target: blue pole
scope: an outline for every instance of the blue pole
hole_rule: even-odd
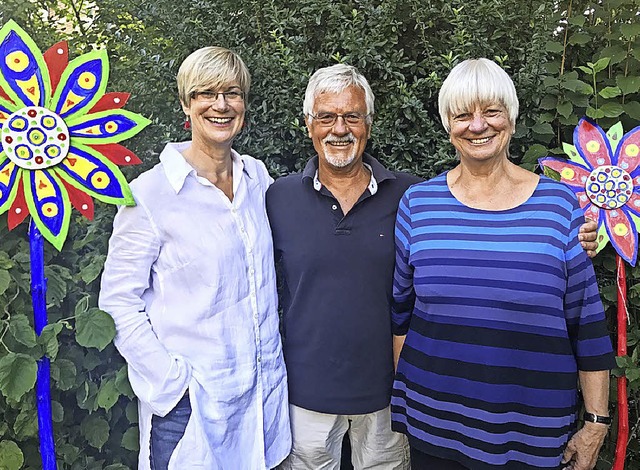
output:
[[[43,470],[57,470],[55,451],[55,446],[53,436],[50,385],[50,363],[49,358],[43,357],[38,361],[36,387],[36,400],[38,419],[40,450]],[[30,240],[31,286],[32,301],[34,310],[34,326],[38,337],[47,323],[46,298],[46,281],[44,273],[44,239],[32,219],[30,226],[29,234]]]

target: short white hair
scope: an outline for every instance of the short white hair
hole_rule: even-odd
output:
[[[303,106],[303,112],[310,120],[316,96],[326,92],[335,93],[340,93],[350,86],[354,86],[363,90],[365,95],[366,108],[367,112],[367,123],[371,123],[374,112],[374,102],[375,98],[372,90],[367,80],[355,67],[344,64],[337,64],[319,69],[312,75],[307,86]]]
[[[185,106],[189,106],[195,93],[207,90],[216,90],[235,81],[246,95],[250,92],[251,77],[249,71],[239,55],[228,49],[217,46],[208,46],[197,50],[190,54],[182,63],[178,71],[177,80],[179,99]]]
[[[453,116],[470,111],[477,104],[499,103],[505,107],[509,115],[511,125],[515,130],[515,123],[518,115],[519,103],[513,82],[509,76],[498,64],[487,58],[467,59],[455,66],[444,81],[439,93],[438,101],[441,120],[446,130],[450,131],[449,119]]]

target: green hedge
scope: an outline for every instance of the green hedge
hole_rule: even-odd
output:
[[[455,164],[454,154],[438,118],[436,98],[439,87],[453,65],[469,57],[487,56],[501,63],[514,78],[521,103],[521,114],[510,151],[520,164],[533,169],[538,156],[561,153],[561,141],[569,142],[576,120],[585,113],[597,119],[605,129],[620,119],[628,132],[640,119],[640,49],[637,0],[531,2],[523,0],[479,0],[472,2],[433,0],[297,0],[146,1],[142,0],[59,1],[5,0],[0,5],[0,24],[11,18],[22,24],[43,50],[61,39],[69,39],[72,58],[95,47],[107,47],[112,65],[108,91],[131,91],[128,108],[146,115],[154,124],[126,144],[144,160],[143,166],[124,169],[129,179],[155,164],[163,143],[187,138],[175,88],[175,74],[182,59],[197,47],[214,44],[230,47],[242,55],[254,76],[248,113],[250,125],[238,139],[235,148],[265,160],[274,177],[298,170],[314,151],[305,131],[301,109],[307,79],[315,69],[338,62],[354,64],[369,78],[376,96],[376,116],[368,150],[391,168],[406,170],[429,178]],[[33,389],[29,369],[19,367],[46,353],[52,358],[52,387],[55,435],[60,469],[134,469],[137,445],[136,410],[123,361],[109,342],[114,332],[98,322],[105,318],[96,313],[97,294],[114,208],[97,203],[95,221],[88,222],[75,213],[69,238],[60,254],[47,245],[46,258],[49,293],[50,332],[38,342],[29,331],[32,322],[26,223],[9,233],[4,215],[0,219],[0,422],[0,469],[40,469]],[[640,268],[629,269],[629,357],[622,359],[615,373],[628,375],[632,437],[628,454],[627,469],[640,469],[640,370],[638,366],[640,299]],[[615,318],[614,254],[608,247],[595,261],[609,318]],[[616,436],[612,427],[598,468],[610,468]],[[615,414],[615,387],[612,391],[612,409]]]

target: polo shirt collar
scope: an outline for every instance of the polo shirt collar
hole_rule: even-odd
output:
[[[396,179],[395,175],[381,164],[373,157],[366,153],[363,153],[363,164],[371,171],[371,178],[368,187],[371,195],[373,195],[377,192],[379,183],[387,179]],[[303,172],[303,180],[310,177],[312,180],[313,186],[316,191],[320,191],[322,185],[318,178],[318,161],[319,157],[315,156],[308,161]]]
[[[167,179],[176,193],[179,193],[183,187],[187,178],[191,175],[200,183],[206,186],[214,186],[208,180],[197,175],[196,170],[187,162],[182,153],[184,151],[191,146],[191,141],[177,143],[168,143],[160,155],[160,159]],[[252,172],[244,162],[243,156],[232,149],[231,154],[233,165],[233,175],[245,174],[252,179],[258,175],[252,174]],[[233,178],[233,192],[236,193],[241,178]]]

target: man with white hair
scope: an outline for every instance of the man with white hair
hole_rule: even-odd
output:
[[[275,255],[283,278],[282,292],[284,357],[287,368],[293,445],[292,452],[281,468],[298,470],[339,469],[343,436],[348,432],[352,449],[352,463],[356,469],[409,469],[409,450],[405,436],[392,431],[389,406],[393,376],[391,306],[394,263],[394,226],[398,204],[405,190],[421,179],[405,173],[390,171],[364,151],[369,137],[374,111],[374,95],[366,79],[352,66],[338,64],[315,71],[307,87],[303,109],[308,132],[317,153],[307,164],[303,172],[278,179],[267,192],[267,209],[273,234]]]
[[[310,79],[305,96],[304,111],[308,131],[318,155],[310,160],[302,173],[280,178],[267,192],[267,208],[273,232],[276,260],[280,260],[284,282],[281,298],[283,312],[284,350],[289,379],[290,412],[293,434],[293,451],[283,466],[292,469],[339,469],[342,441],[345,433],[349,432],[355,468],[409,469],[408,447],[404,436],[391,431],[389,405],[393,373],[390,305],[394,258],[393,230],[398,203],[406,188],[421,180],[408,174],[389,171],[364,151],[370,132],[374,109],[374,96],[367,81],[354,67],[339,64],[318,70]]]

